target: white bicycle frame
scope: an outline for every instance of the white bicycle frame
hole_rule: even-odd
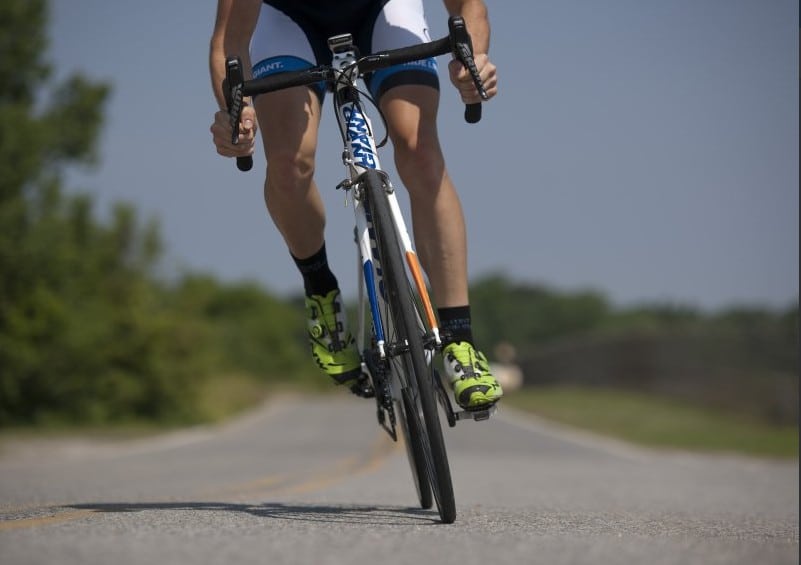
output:
[[[382,172],[370,119],[362,110],[358,96],[345,96],[347,90],[352,90],[354,81],[359,77],[356,54],[350,36],[346,34],[328,39],[333,52],[333,65],[335,72],[343,74],[342,80],[336,80],[334,96],[343,95],[345,102],[335,102],[337,120],[345,142],[343,157],[347,178],[343,184],[354,189],[349,191],[352,197],[355,216],[356,237],[359,259],[359,321],[357,337],[361,352],[367,347],[368,336],[365,321],[366,309],[369,307],[378,352],[381,359],[386,359],[386,337],[393,329],[384,326],[392,323],[392,319],[382,319],[380,305],[385,299],[378,248],[372,226],[372,220],[363,195],[358,189],[359,177],[370,168]],[[412,277],[426,317],[426,325],[432,333],[437,348],[441,345],[439,329],[417,255],[414,250],[396,195],[387,175],[383,174],[394,227],[402,246],[407,268]],[[426,350],[429,363],[433,359],[434,350]]]

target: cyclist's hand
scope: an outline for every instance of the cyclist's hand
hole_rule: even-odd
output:
[[[255,135],[257,130],[255,110],[250,104],[244,104],[242,112],[239,129],[239,141],[237,145],[231,144],[232,130],[228,113],[222,109],[215,113],[214,121],[210,128],[217,151],[221,155],[228,157],[241,157],[253,154],[255,146]]]
[[[458,90],[462,99],[465,104],[469,104],[482,102],[471,76],[468,70],[464,67],[460,61],[454,59],[449,62],[449,73],[451,81]],[[489,98],[491,98],[497,94],[497,82],[496,67],[489,59],[488,54],[475,54],[474,57],[476,66]]]

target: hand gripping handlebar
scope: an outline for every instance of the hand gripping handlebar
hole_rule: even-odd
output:
[[[471,38],[466,28],[463,18],[459,17],[453,17],[449,19],[449,26],[451,45],[452,51],[457,59],[468,69],[479,93],[480,98],[486,101],[489,97],[484,87],[475,63],[473,56],[473,47]],[[480,121],[482,112],[481,103],[466,104],[465,111],[465,120],[469,123],[476,123]]]
[[[243,101],[243,86],[244,82],[240,58],[227,58],[225,68],[226,76],[223,83],[223,90],[229,115],[230,123],[232,131],[232,143],[237,144],[239,140],[239,123],[241,116]],[[251,170],[253,163],[252,156],[248,155],[249,156],[237,157],[237,168],[241,171],[245,172]]]

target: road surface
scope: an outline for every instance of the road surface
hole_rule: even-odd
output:
[[[0,455],[0,564],[235,564],[239,563],[360,565],[419,564],[455,565],[480,564],[769,564],[798,563],[798,462],[653,451],[570,430],[503,408],[490,422],[462,422],[446,432],[457,503],[457,523],[439,525],[435,512],[418,509],[404,450],[376,426],[371,402],[343,396],[323,397],[281,397],[256,412],[219,427],[199,428],[136,440],[43,440],[5,445]]]

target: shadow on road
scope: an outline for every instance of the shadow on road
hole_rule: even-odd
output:
[[[311,522],[321,522],[362,525],[418,526],[424,524],[440,523],[436,511],[413,508],[382,506],[340,504],[321,505],[317,504],[289,504],[273,502],[254,504],[219,502],[154,502],[130,503],[120,502],[118,503],[90,503],[69,505],[69,508],[111,513],[126,513],[150,511],[196,511],[231,513],[246,513],[256,517]]]

